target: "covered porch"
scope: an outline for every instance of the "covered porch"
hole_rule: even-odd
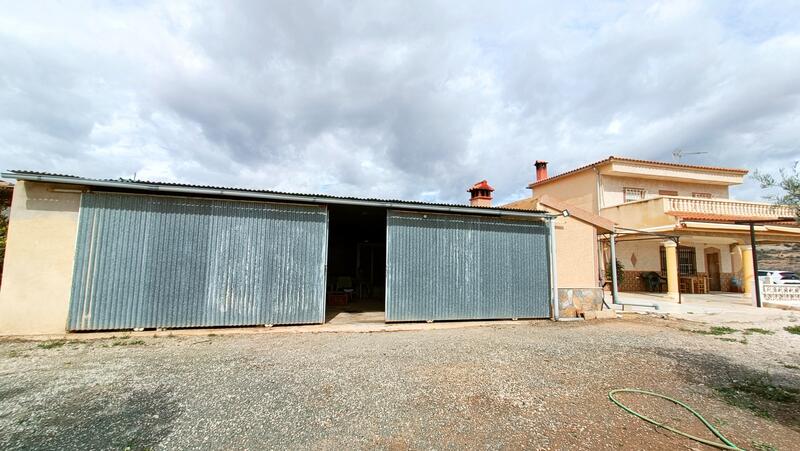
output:
[[[667,299],[677,300],[685,295],[725,295],[725,299],[741,299],[752,305],[754,294],[755,271],[753,265],[753,252],[748,225],[726,223],[693,221],[672,225],[639,230],[620,231],[616,238],[616,257],[621,266],[618,270],[619,292],[660,294]],[[763,244],[795,243],[800,241],[800,228],[790,225],[757,225],[756,230],[756,246]],[[610,262],[610,242],[606,240],[603,247],[605,254],[603,261]]]

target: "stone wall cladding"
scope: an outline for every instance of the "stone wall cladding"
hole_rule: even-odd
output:
[[[599,287],[593,288],[558,288],[559,302],[559,311],[561,317],[577,317],[579,312],[594,311],[599,311],[602,309],[603,297],[603,289]]]

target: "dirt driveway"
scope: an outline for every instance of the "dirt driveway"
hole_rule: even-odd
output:
[[[0,341],[0,449],[162,449],[405,448],[574,449],[705,449],[700,445],[657,430],[608,402],[607,391],[620,387],[634,387],[661,392],[687,401],[718,426],[735,443],[749,449],[795,449],[800,440],[800,337],[790,333],[780,324],[757,331],[717,329],[698,323],[629,315],[623,320],[574,323],[533,322],[474,328],[383,333],[270,334],[107,339],[75,342]],[[712,438],[687,415],[666,402],[621,395],[633,408],[686,430]],[[799,324],[798,318],[789,317],[786,325]]]

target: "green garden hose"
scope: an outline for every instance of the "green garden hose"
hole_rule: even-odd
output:
[[[627,389],[616,389],[609,392],[608,396],[611,401],[624,410],[633,415],[654,425],[695,441],[714,447],[727,450],[743,450],[730,441],[700,414],[689,406],[678,400],[656,393],[642,390],[625,388]],[[709,440],[694,436],[659,422],[643,415],[635,411],[623,404],[614,397],[615,393],[626,393],[638,393],[658,397],[667,400],[684,408],[690,412],[697,418],[717,437],[724,443],[714,442]]]

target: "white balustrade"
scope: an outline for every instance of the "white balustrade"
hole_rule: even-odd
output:
[[[762,301],[800,301],[800,285],[789,285],[767,284],[761,284],[761,293]]]
[[[698,213],[733,216],[773,218],[780,217],[795,217],[797,213],[793,207],[782,205],[775,205],[763,203],[749,202],[730,200],[664,196],[665,202],[665,207],[667,211],[674,211]]]

